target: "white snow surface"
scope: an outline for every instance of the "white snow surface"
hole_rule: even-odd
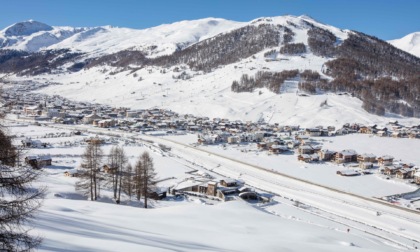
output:
[[[269,180],[264,173],[256,171],[254,177],[246,172],[241,175],[247,183],[259,178],[262,187],[290,197],[297,197],[305,205],[299,208],[286,197],[275,197],[274,202],[266,205],[249,204],[242,201],[220,203],[192,197],[180,200],[172,199],[164,201],[151,202],[152,209],[141,209],[141,203],[135,200],[131,201],[123,194],[123,205],[116,205],[111,198],[112,191],[101,190],[101,199],[97,202],[88,201],[73,188],[77,178],[65,177],[64,172],[78,167],[80,163],[80,155],[85,147],[82,143],[84,138],[109,131],[105,130],[81,127],[93,133],[85,133],[81,136],[43,138],[47,133],[68,133],[72,130],[71,126],[64,126],[68,129],[33,126],[15,125],[10,126],[11,133],[17,135],[16,142],[23,137],[29,137],[51,143],[53,148],[31,149],[28,155],[50,153],[53,157],[53,165],[42,169],[40,182],[36,185],[46,185],[48,189],[47,196],[33,224],[35,228],[31,233],[41,235],[44,239],[38,251],[249,251],[405,251],[417,243],[404,237],[413,237],[419,226],[406,220],[404,216],[395,216],[389,212],[380,217],[374,216],[374,209],[359,207],[360,202],[355,205],[346,205],[347,197],[337,200],[331,192],[324,191],[320,193],[312,191],[314,199],[306,198],[305,192],[311,192],[311,186],[306,186],[302,192],[298,183],[271,176]],[[135,144],[123,144],[124,139],[134,140],[133,134],[120,133],[123,138],[119,139],[104,136],[108,142],[123,145],[129,158],[129,162],[134,162],[138,155],[147,149],[151,154],[160,179],[171,175],[177,178],[157,184],[164,187],[178,183],[191,176],[185,172],[194,169],[204,171],[220,179],[220,173],[233,175],[241,165],[224,163],[218,168],[207,170],[220,160],[216,157],[173,145],[173,152],[169,155],[160,152],[151,145]],[[277,163],[281,156],[273,156],[260,159],[266,165]],[[192,137],[188,135],[183,137],[170,137],[187,144]],[[306,204],[314,201],[328,209],[314,208]],[[222,155],[238,157],[238,153],[229,149]],[[160,142],[167,144],[163,138],[147,137]],[[396,185],[390,184],[385,190],[399,189]],[[102,147],[107,154],[112,145],[108,144]],[[330,184],[330,177],[324,177],[323,183]],[[351,179],[341,181],[353,186]],[[333,205],[336,210],[327,210]],[[289,186],[282,188],[283,182]],[[301,170],[295,163],[295,169]],[[336,138],[340,143],[342,138]]]
[[[415,32],[410,34],[409,34],[399,39],[392,40],[388,41],[389,43],[398,48],[414,55],[418,57],[420,57],[420,32]]]
[[[163,55],[173,53],[178,47],[182,48],[218,34],[243,25],[243,23],[216,18],[206,18],[201,20],[182,21],[171,24],[166,24],[151,28],[139,30],[135,29],[114,27],[110,26],[74,28],[70,27],[51,27],[41,23],[37,22],[38,26],[35,26],[35,21],[29,21],[16,24],[6,28],[0,32],[0,45],[4,48],[32,51],[37,51],[43,49],[59,49],[68,48],[77,51],[85,52],[92,56],[112,53],[127,49],[149,51],[151,46],[157,46],[157,48],[152,50],[151,56]],[[15,27],[22,27],[28,27],[19,33]]]
[[[322,24],[306,16],[301,16],[297,17],[288,15],[288,16],[269,17],[256,19],[249,22],[239,22],[227,20],[219,18],[207,18],[196,20],[191,20],[176,22],[171,24],[167,24],[145,29],[136,29],[107,26],[95,27],[83,27],[75,28],[71,27],[51,26],[35,21],[31,20],[14,24],[0,31],[0,48],[14,49],[30,51],[36,51],[48,49],[59,49],[68,48],[76,51],[88,53],[89,56],[97,56],[116,52],[127,49],[143,51],[149,57],[154,57],[173,53],[176,50],[215,36],[250,24],[258,25],[262,23],[277,24],[291,27],[287,22],[291,22],[300,27],[305,26],[303,20],[313,23],[323,28],[330,30],[341,40],[346,39],[348,31],[344,31],[329,25]]]
[[[375,116],[362,109],[362,101],[350,95],[322,94],[301,97],[298,87],[299,79],[289,80],[282,87],[280,95],[265,89],[256,90],[252,93],[232,93],[231,88],[232,81],[239,80],[244,73],[253,76],[257,71],[312,70],[321,73],[327,58],[315,56],[309,51],[302,55],[290,56],[278,54],[274,56],[276,61],[266,61],[265,52],[279,48],[277,46],[265,50],[250,57],[229,65],[221,66],[209,73],[193,71],[186,66],[180,65],[169,68],[132,66],[134,71],[105,66],[95,67],[74,73],[49,74],[29,79],[41,82],[54,82],[58,84],[37,91],[52,95],[57,94],[75,100],[103,103],[118,107],[147,108],[155,106],[172,110],[183,114],[187,113],[202,116],[256,121],[263,120],[270,123],[293,124],[311,128],[316,125],[328,125],[341,126],[345,123],[383,124],[391,120],[397,120],[404,124],[419,124],[420,120],[407,118],[389,114],[384,117]],[[349,31],[340,29],[317,22],[306,16],[282,16],[261,18],[248,22],[237,22],[214,18],[178,22],[141,30],[106,26],[93,28],[72,28],[54,27],[53,31],[37,31],[13,46],[24,48],[28,45],[37,45],[33,48],[70,48],[78,51],[87,52],[89,56],[106,54],[129,48],[143,51],[150,57],[173,53],[179,47],[183,48],[207,38],[247,25],[257,25],[264,23],[286,25],[295,33],[292,43],[303,43],[307,46],[307,32],[308,26],[304,21],[313,23],[334,33],[338,38],[337,44],[347,38]],[[29,38],[46,36],[59,42],[44,46]],[[191,79],[174,79],[184,71],[190,75]],[[25,77],[8,76],[9,79],[24,80]],[[53,36],[54,31],[62,37]],[[174,68],[182,68],[177,73]],[[328,105],[321,106],[326,100]]]

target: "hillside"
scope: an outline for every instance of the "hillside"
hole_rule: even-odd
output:
[[[415,32],[405,36],[402,38],[388,41],[389,43],[398,48],[405,51],[410,53],[418,57],[420,57],[420,32]]]
[[[11,45],[0,51],[0,72],[5,73],[3,81],[20,81],[32,78],[39,82],[49,81],[58,84],[38,91],[50,94],[59,94],[71,99],[101,102],[117,106],[128,106],[134,108],[157,106],[172,109],[181,113],[190,113],[212,117],[225,117],[247,120],[263,120],[272,122],[306,124],[340,124],[351,120],[363,123],[386,122],[389,116],[402,120],[406,117],[420,117],[420,99],[417,95],[420,91],[420,59],[377,38],[355,31],[344,30],[320,23],[308,17],[281,16],[283,17],[262,18],[243,23],[211,18],[192,21],[184,21],[143,30],[108,27],[83,28],[81,32],[36,52],[18,51]],[[30,35],[52,31],[45,28]],[[414,119],[406,119],[410,123],[416,123]]]

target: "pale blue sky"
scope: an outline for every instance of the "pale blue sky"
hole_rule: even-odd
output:
[[[0,2],[1,11],[0,30],[16,22],[32,19],[55,26],[97,26],[108,25],[135,28],[146,28],[172,22],[210,17],[215,17],[238,21],[248,21],[260,17],[277,16],[289,14],[298,16],[304,14],[311,16],[317,20],[340,28],[360,31],[386,40],[399,38],[411,32],[420,31],[420,0],[257,0],[207,0],[156,0],[152,1],[132,0],[120,0],[116,1],[106,0],[5,0]]]

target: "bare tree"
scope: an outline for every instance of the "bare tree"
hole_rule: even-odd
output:
[[[122,186],[122,178],[124,173],[125,175],[125,164],[127,163],[128,159],[123,148],[123,147],[114,146],[111,150],[109,155],[109,159],[108,160],[112,170],[112,183],[113,187],[114,197],[116,199],[116,203],[118,204],[120,203]]]
[[[134,192],[136,196],[137,200],[140,200],[143,193],[142,189],[143,187],[143,163],[141,157],[139,157],[134,168],[133,185]]]
[[[100,166],[102,158],[103,152],[100,146],[100,142],[92,140],[88,145],[85,150],[82,156],[82,162],[81,167],[83,171],[81,172],[79,177],[80,179],[76,184],[76,190],[81,191],[84,195],[89,196],[92,201],[97,200],[99,193],[100,188],[99,185],[100,182],[99,177]]]
[[[156,173],[154,167],[153,160],[149,153],[145,151],[139,158],[136,165],[135,170],[135,175],[136,191],[137,199],[140,200],[141,196],[144,196],[144,207],[147,208],[147,202],[148,198],[152,192],[154,192],[155,187],[155,183]]]
[[[125,174],[124,174],[122,183],[123,191],[129,196],[130,200],[133,194],[134,184],[133,168],[131,164],[129,163],[128,163],[125,169]]]
[[[118,174],[116,170],[117,166],[117,155],[116,146],[113,146],[110,151],[110,153],[108,156],[108,163],[111,175],[111,180],[112,178],[111,184],[112,182],[112,187],[114,195],[114,199],[118,198],[117,197],[118,179]]]
[[[23,227],[34,217],[35,212],[41,205],[41,201],[45,192],[46,188],[39,188],[35,189],[30,185],[38,178],[38,173],[27,167],[14,167],[16,156],[15,149],[12,144],[11,138],[4,133],[3,129],[0,129],[0,186],[0,251],[30,251],[39,245],[42,240],[38,237],[29,236],[29,230]]]

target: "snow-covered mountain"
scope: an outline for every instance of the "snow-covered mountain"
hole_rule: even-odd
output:
[[[241,26],[243,23],[216,18],[207,18],[193,21],[183,21],[141,30],[108,26],[96,27],[85,27],[79,28],[56,26],[51,26],[35,21],[31,20],[14,24],[6,28],[0,32],[0,48],[7,49],[14,49],[34,52],[40,50],[69,48],[87,53],[98,53],[101,55],[127,49],[143,50],[154,49],[154,54],[161,55],[173,53],[175,50],[183,48],[191,44],[213,36],[219,33]]]
[[[420,32],[414,32],[403,37],[403,38],[387,41],[391,44],[396,47],[400,49],[408,52],[418,57],[420,57]]]
[[[281,16],[260,18],[247,22],[237,22],[214,18],[178,22],[141,30],[106,26],[90,28],[51,27],[44,25],[37,25],[20,33],[29,35],[16,36],[20,32],[7,32],[10,27],[2,31],[1,36],[20,40],[0,50],[0,78],[7,81],[32,79],[41,82],[52,82],[61,85],[51,85],[38,91],[50,94],[59,94],[75,100],[92,101],[133,108],[164,107],[182,113],[191,113],[204,116],[298,124],[312,126],[316,124],[340,124],[351,121],[366,123],[388,121],[383,116],[420,116],[420,102],[417,98],[420,69],[420,59],[396,48],[384,41],[360,32],[345,30],[321,23],[307,16]],[[52,43],[38,43],[37,53],[9,50],[23,48],[42,35],[47,37],[68,30],[69,35]]]
[[[83,31],[89,30],[89,28],[58,27],[53,27],[37,21],[30,20],[28,21],[20,22],[12,25],[0,31],[0,48],[5,49],[13,49],[34,52],[48,47],[55,44]]]

